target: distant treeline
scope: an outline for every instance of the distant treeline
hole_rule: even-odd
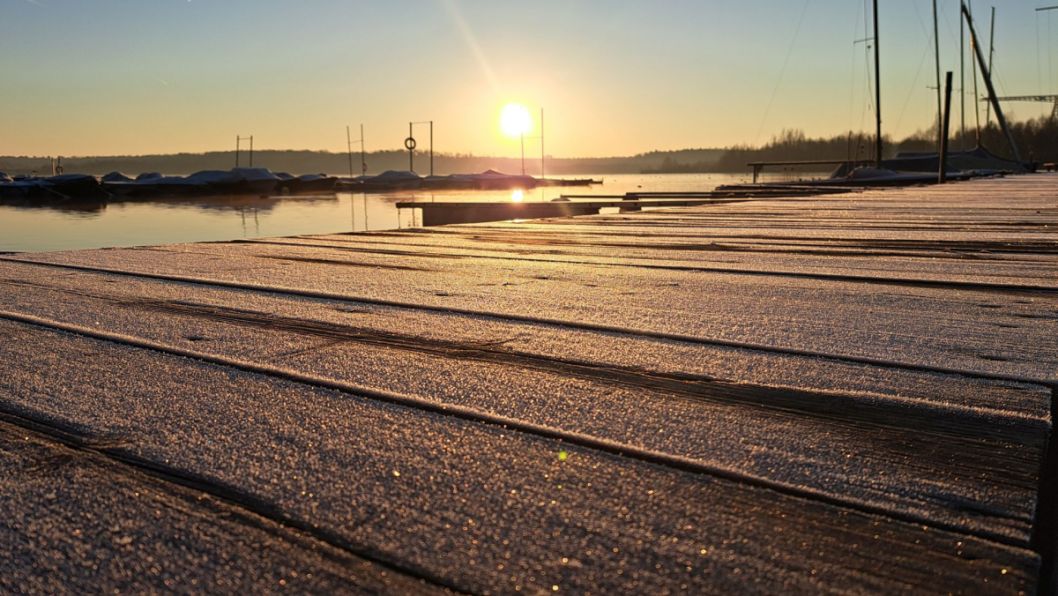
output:
[[[184,175],[203,170],[225,170],[235,166],[235,152],[228,151],[193,154],[187,153],[164,155],[88,157],[62,157],[63,171],[101,175],[115,171],[133,175],[145,172],[160,172],[165,174]],[[656,151],[632,156],[591,158],[546,158],[545,175],[567,175],[634,173],[659,169],[663,164],[683,161],[714,162],[724,153],[719,149],[692,149],[676,151]],[[293,174],[322,173],[347,176],[350,171],[349,154],[320,151],[276,150],[263,150],[254,152],[254,165]],[[433,165],[434,173],[441,175],[453,173],[476,173],[491,169],[516,175],[522,171],[521,159],[444,153],[434,155]],[[367,153],[365,159],[369,174],[377,174],[387,170],[409,170],[409,160],[407,151],[392,150]],[[0,170],[10,175],[37,173],[51,174],[51,160],[47,157],[0,157]],[[430,159],[428,153],[416,152],[414,170],[423,175],[430,173]],[[526,174],[540,175],[540,158],[527,156],[525,162]],[[353,175],[361,174],[361,155],[354,152],[351,167]],[[249,165],[249,155],[244,151],[240,156],[240,166]]]
[[[1039,162],[1058,162],[1058,119],[1043,116],[1039,118],[1023,121],[1008,122],[1013,136],[1023,160]],[[1007,139],[995,121],[981,129],[981,144],[998,155],[1013,159]],[[921,131],[904,140],[897,149],[901,151],[934,151],[936,144],[936,130],[931,131]],[[975,147],[976,141],[976,132],[972,129],[968,129],[964,136],[955,132],[950,144],[953,150]]]
[[[762,147],[734,147],[724,151],[711,170],[681,170],[686,171],[717,171],[730,172],[745,171],[747,163],[755,161],[783,161],[838,160],[865,161],[874,159],[874,136],[852,133],[826,138],[809,138],[801,131],[788,129]],[[1058,162],[1058,120],[1048,117],[1036,119],[1009,123],[1023,161]],[[883,157],[887,158],[903,152],[934,152],[937,146],[937,130],[933,128],[917,132],[898,142],[883,134]],[[1007,139],[997,124],[992,123],[981,129],[980,144],[1001,157],[1013,158]],[[965,133],[953,132],[949,141],[950,150],[972,149],[978,144],[975,129],[967,129]]]
[[[750,161],[873,160],[874,141],[870,135],[852,133],[826,138],[810,138],[798,130],[786,130],[761,147],[737,146],[725,149],[693,149],[649,152],[631,156],[590,158],[546,158],[546,174],[558,176],[633,173],[680,173],[745,172]],[[234,151],[186,154],[92,157],[63,157],[64,171],[102,175],[114,171],[134,175],[144,172],[158,172],[175,175],[213,169],[227,170],[235,165]],[[350,167],[348,154],[320,151],[267,150],[254,152],[254,165],[294,174],[315,173],[349,175]],[[1058,120],[1042,116],[1036,119],[1011,123],[1011,128],[1023,159],[1040,162],[1058,162]],[[473,173],[491,169],[514,174],[522,172],[521,159],[445,153],[433,156],[435,174]],[[884,158],[906,151],[935,151],[936,129],[926,129],[897,142],[884,136]],[[35,173],[50,174],[52,161],[47,157],[0,157],[0,171],[13,175]],[[407,170],[409,166],[407,151],[390,150],[367,153],[366,160],[370,175],[390,170]],[[981,144],[1000,156],[1012,157],[1005,137],[995,123],[981,130]],[[976,145],[976,133],[971,129],[964,134],[954,133],[950,143],[952,150],[969,149]],[[428,174],[430,170],[429,154],[417,151],[414,166],[419,174]],[[540,175],[540,159],[526,156],[525,171],[531,175]],[[353,175],[361,174],[360,155],[353,153]],[[248,156],[245,152],[240,155],[240,165],[248,166]]]

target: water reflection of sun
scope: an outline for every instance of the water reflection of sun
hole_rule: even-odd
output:
[[[517,189],[512,192],[511,197],[511,201],[517,203],[523,202],[524,198],[524,193],[522,189]]]

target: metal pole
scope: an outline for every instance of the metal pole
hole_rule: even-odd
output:
[[[430,176],[432,177],[434,174],[434,162],[433,139],[433,120],[429,121],[430,135]]]
[[[250,143],[249,150],[249,167],[253,168],[253,135],[251,135],[249,139]]]
[[[938,183],[945,183],[946,177],[950,115],[952,84],[952,72],[947,70],[946,74],[945,97],[945,105],[942,126],[941,145],[938,156],[939,165],[938,168]]]
[[[350,127],[351,126],[347,125],[347,149],[348,161],[349,175],[351,179],[353,176],[353,160],[351,146],[351,136]]]
[[[360,141],[361,145],[361,159],[362,175],[366,176],[367,169],[365,149],[364,130],[363,124],[361,122],[360,127],[361,137]]]
[[[239,166],[239,159],[240,149],[241,137],[237,134],[237,139],[235,159],[235,167],[238,168]]]
[[[414,164],[413,166],[414,158],[414,149],[409,149],[409,171],[414,172]],[[413,123],[409,121],[409,138],[413,138]]]
[[[540,110],[540,135],[541,157],[541,165],[540,176],[542,180],[545,178],[545,160],[544,137],[544,111],[542,107]]]
[[[524,132],[520,136],[521,144],[521,175],[525,177],[525,164],[524,141]]]
[[[937,8],[937,0],[933,0],[932,4],[933,10],[933,16],[935,51],[935,68],[937,95],[937,130],[938,156],[942,150],[943,140],[943,121],[944,114],[942,106],[942,95],[943,91],[940,82],[941,72],[940,67],[938,13]]]
[[[880,51],[879,34],[878,11],[878,0],[874,0],[873,7],[875,58],[876,124],[876,166],[881,169],[882,161],[882,147],[881,125],[882,123],[880,99],[881,101],[880,82]]]
[[[975,44],[975,54],[982,71],[982,76],[985,82],[989,95],[990,100],[999,124],[1005,134],[1016,161],[1021,165],[1022,161],[1015,140],[1008,126],[992,82],[990,70],[987,67],[979,46]],[[976,35],[971,15],[969,13],[964,3],[962,6],[962,13],[965,18],[969,28],[971,36],[976,40]]]
[[[988,68],[990,72],[992,69],[994,53],[994,40],[995,18],[995,6],[991,6],[991,13],[990,36]],[[991,113],[991,107],[990,103],[986,103],[986,115],[985,126],[987,127],[990,121]],[[978,100],[975,93],[975,102]]]

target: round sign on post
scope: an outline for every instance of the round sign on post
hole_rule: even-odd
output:
[[[417,145],[416,141],[414,137],[409,136],[405,139],[404,144],[405,148],[410,151],[414,151]]]

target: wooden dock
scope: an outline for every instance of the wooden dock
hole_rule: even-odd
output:
[[[420,220],[425,227],[455,224],[563,217],[572,217],[597,214],[606,209],[615,209],[621,212],[640,211],[644,208],[699,206],[729,201],[733,199],[701,198],[692,198],[652,200],[625,200],[619,197],[605,200],[557,201],[543,202],[429,202],[417,201],[397,202],[397,209],[419,209],[422,214]]]
[[[920,188],[731,202],[639,212],[369,233],[0,256],[0,590],[7,592],[135,591],[307,591],[539,593],[1045,593],[1053,589],[1058,494],[1052,428],[1058,371],[1058,176],[1042,174]]]
[[[649,209],[708,205],[751,199],[825,195],[852,192],[851,188],[786,186],[780,187],[752,187],[748,185],[736,189],[695,192],[632,192],[621,195],[566,195],[548,202],[477,201],[455,202],[404,201],[396,203],[397,209],[415,209],[421,211],[422,226],[433,226],[510,220],[584,216],[598,214],[604,210],[616,210],[620,212],[634,212]]]

